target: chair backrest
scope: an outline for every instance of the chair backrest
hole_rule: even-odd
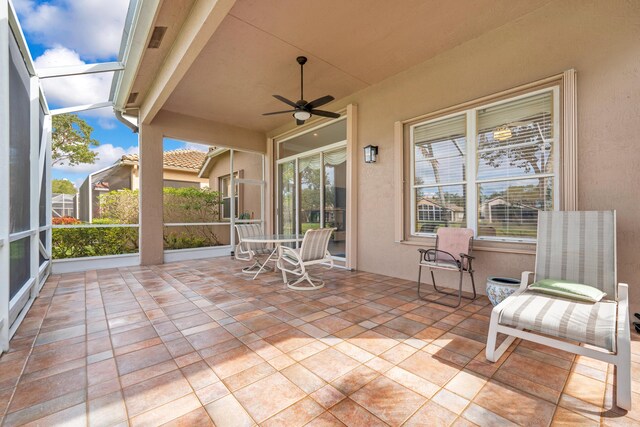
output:
[[[617,298],[616,273],[616,234],[615,211],[547,211],[538,213],[538,225],[535,275],[537,280],[548,278],[573,281],[595,287],[607,293],[607,297],[611,299]]]
[[[235,225],[238,235],[239,239],[239,243],[244,251],[264,249],[267,245],[264,243],[252,243],[242,242],[246,238],[254,237],[264,235],[263,230],[262,224],[241,224],[239,225]]]
[[[459,254],[471,255],[472,246],[472,242],[474,234],[473,230],[468,228],[440,227],[437,231],[437,235],[436,250],[443,251],[450,253],[458,261],[462,261]],[[436,253],[436,259],[451,261],[449,257]],[[466,259],[463,262],[463,267],[466,268]]]
[[[320,229],[310,229],[305,233],[300,251],[300,256],[303,262],[324,259],[328,249],[328,245],[331,235],[336,229],[334,228],[324,228]]]

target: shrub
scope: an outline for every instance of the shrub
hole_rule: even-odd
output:
[[[54,228],[52,231],[52,255],[54,259],[74,258],[81,257],[136,253],[138,252],[138,229],[131,227],[100,227],[96,228],[88,227],[84,228]]]

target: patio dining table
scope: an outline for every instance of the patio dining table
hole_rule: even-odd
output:
[[[269,234],[267,235],[263,235],[244,238],[241,241],[248,243],[256,243],[273,244],[274,247],[272,251],[256,273],[253,278],[254,281],[260,273],[264,271],[267,264],[274,256],[278,252],[279,248],[282,244],[300,242],[304,239],[304,234]]]

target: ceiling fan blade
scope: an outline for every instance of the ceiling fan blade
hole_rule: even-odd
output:
[[[299,107],[296,103],[285,98],[279,95],[273,95],[273,97],[279,100],[284,103],[289,105],[295,108],[297,108]]]
[[[291,113],[296,111],[298,110],[283,110],[285,111],[280,111],[265,113],[261,114],[264,116],[280,114],[287,113]]]
[[[339,118],[340,114],[332,112],[321,110],[312,110],[308,111],[313,115],[331,118]]]
[[[302,125],[306,122],[304,120],[300,120],[296,119],[296,125]]]
[[[306,104],[305,107],[309,109],[313,109],[319,107],[328,103],[334,100],[335,99],[332,95],[327,95],[312,101]]]

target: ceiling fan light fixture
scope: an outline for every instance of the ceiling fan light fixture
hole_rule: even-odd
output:
[[[505,141],[511,138],[512,136],[512,132],[508,125],[503,125],[495,130],[493,133],[493,139],[497,140],[498,141]]]
[[[307,111],[301,110],[298,111],[294,112],[293,116],[298,120],[304,121],[310,118],[312,114]]]

